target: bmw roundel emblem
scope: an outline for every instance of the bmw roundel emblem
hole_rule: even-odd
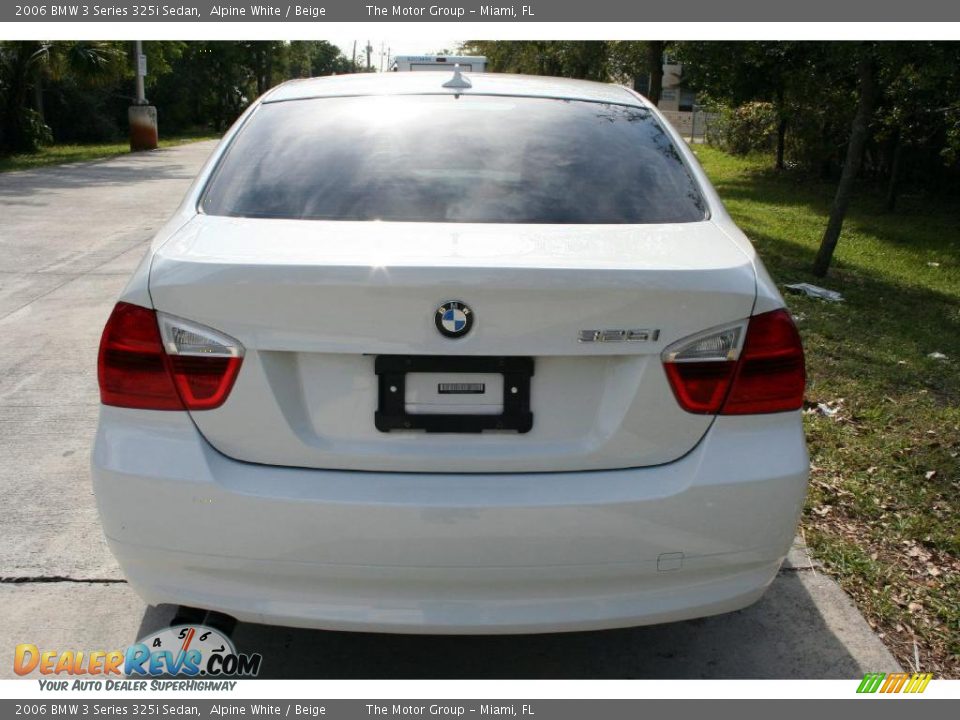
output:
[[[438,330],[443,336],[450,338],[459,338],[464,336],[471,330],[474,320],[474,313],[465,303],[458,301],[448,301],[439,307],[435,314],[435,323]]]

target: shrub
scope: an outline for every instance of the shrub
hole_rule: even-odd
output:
[[[774,146],[777,126],[777,114],[772,104],[765,102],[749,102],[737,108],[721,107],[714,122],[708,127],[707,142],[736,155],[744,155],[754,151],[768,151]]]
[[[33,152],[43,146],[52,144],[53,138],[51,129],[44,121],[42,117],[37,111],[30,108],[19,108],[19,116],[22,148],[26,151]]]

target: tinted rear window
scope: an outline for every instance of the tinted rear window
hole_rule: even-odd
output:
[[[310,99],[261,105],[238,134],[206,190],[202,206],[207,214],[265,218],[502,223],[677,223],[704,220],[705,207],[697,187],[670,138],[646,109],[611,104],[531,98],[441,95]]]

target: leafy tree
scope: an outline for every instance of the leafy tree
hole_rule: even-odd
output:
[[[877,93],[876,82],[876,60],[873,47],[866,45],[860,51],[858,60],[859,94],[857,110],[853,121],[843,170],[833,203],[830,215],[813,268],[814,274],[822,277],[827,273],[842,227],[852,194],[854,183],[859,172],[869,134],[869,127],[874,111]]]
[[[358,71],[353,62],[342,54],[338,47],[327,41],[310,41],[301,43],[307,46],[307,52],[309,59],[309,76],[315,77],[336,74],[352,73]],[[292,47],[299,43],[290,43]]]
[[[179,58],[174,61],[169,74],[156,80],[151,99],[158,106],[164,126],[182,130],[206,128],[222,130],[229,126],[249,103],[275,85],[289,79],[352,72],[352,62],[342,55],[337,47],[326,41],[275,42],[271,41],[240,42],[203,41],[188,43]]]
[[[469,41],[462,47],[462,52],[487,56],[490,71],[567,77],[605,81],[609,79],[610,69],[610,43],[603,41]]]
[[[125,57],[118,43],[78,41],[0,41],[0,148],[9,152],[30,152],[52,139],[51,131],[44,122],[44,82],[70,77],[71,81],[84,88],[91,88],[114,81],[122,76]]]
[[[45,127],[34,109],[29,107],[28,100],[31,87],[31,81],[35,76],[40,60],[42,42],[5,42],[0,45],[0,148],[8,152],[36,150],[43,139],[43,135],[39,128]]]
[[[888,211],[894,211],[904,176],[913,171],[933,185],[937,185],[949,166],[956,163],[957,137],[950,132],[956,129],[957,114],[960,109],[960,79],[956,70],[960,65],[960,42],[906,42],[902,43],[877,43],[876,48],[879,93],[875,124],[875,138],[881,145],[881,158],[876,165],[886,175],[885,206]]]
[[[664,41],[469,41],[460,48],[461,53],[486,55],[490,71],[579,78],[598,81],[628,83],[637,88],[637,78],[648,75],[651,79],[647,95],[655,103],[659,102],[663,75],[662,69],[664,52],[670,44]]]
[[[782,170],[785,166],[786,140],[788,128],[807,98],[818,90],[817,85],[823,82],[824,59],[823,44],[786,41],[738,42],[716,41],[680,42],[673,51],[683,64],[684,81],[691,88],[733,107],[752,101],[764,101],[772,104],[777,114],[775,168]]]
[[[127,107],[133,99],[134,73],[133,44],[129,42],[45,41],[19,42],[0,42],[0,152],[29,152],[50,141],[101,141],[125,135]],[[206,128],[225,129],[253,99],[275,85],[287,79],[353,71],[352,63],[331,43],[323,41],[199,41],[147,41],[143,45],[150,71],[146,79],[147,99],[159,108],[161,127],[167,132]]]
[[[646,76],[650,78],[646,91],[647,98],[655,104],[659,103],[662,91],[664,53],[672,43],[664,41],[616,41],[608,44],[609,56],[608,63],[612,79],[625,83],[630,83],[635,89],[639,89],[639,78]]]

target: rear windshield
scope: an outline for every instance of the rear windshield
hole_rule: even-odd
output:
[[[612,104],[532,98],[440,95],[308,99],[261,105],[238,134],[205,191],[202,207],[207,214],[244,217],[332,220],[574,224],[632,224],[693,222],[704,219],[706,209],[697,187],[673,143],[647,109]]]

